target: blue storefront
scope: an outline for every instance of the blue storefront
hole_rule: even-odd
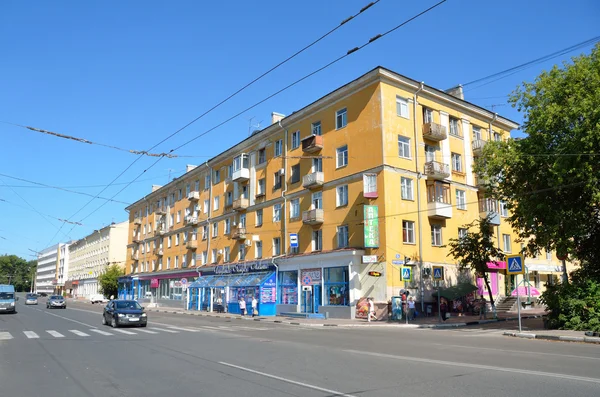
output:
[[[118,278],[118,299],[135,299],[135,292],[137,289],[137,285],[139,281],[138,279],[131,276],[125,276]]]
[[[188,286],[188,310],[214,311],[221,312],[225,311],[237,314],[241,313],[239,303],[241,298],[246,302],[247,314],[252,315],[252,299],[256,298],[258,302],[257,312],[262,316],[274,316],[276,312],[276,294],[277,288],[276,267],[267,262],[258,261],[209,267],[199,269],[199,278]]]

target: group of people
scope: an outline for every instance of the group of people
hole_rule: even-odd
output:
[[[246,302],[244,298],[239,296],[238,301],[241,315],[244,316],[246,315]],[[258,316],[258,300],[254,297],[253,297],[251,302],[252,316],[253,317]]]

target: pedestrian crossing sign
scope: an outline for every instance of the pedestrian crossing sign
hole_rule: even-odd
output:
[[[436,280],[443,280],[444,276],[443,267],[439,266],[434,266],[433,269],[433,279]]]
[[[412,281],[412,268],[410,267],[402,267],[402,280],[405,281]]]
[[[509,275],[524,274],[524,264],[523,257],[520,255],[509,255],[511,256],[507,256],[507,274]]]

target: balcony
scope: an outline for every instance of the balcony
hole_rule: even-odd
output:
[[[477,139],[472,141],[472,145],[473,153],[475,156],[479,156],[483,153],[483,149],[487,142],[485,140],[479,139]]]
[[[142,218],[140,217],[135,217],[134,220],[134,225],[141,225],[142,223]]]
[[[154,255],[159,256],[163,256],[163,249],[161,248],[155,248],[153,251]]]
[[[301,141],[302,143],[302,148],[303,152],[311,153],[316,152],[317,152],[323,149],[323,136],[313,135],[310,136],[305,138]]]
[[[142,240],[141,236],[139,234],[134,236],[133,237],[133,242],[136,243],[140,243]]]
[[[427,202],[428,217],[438,219],[447,219],[452,217],[452,205],[448,203],[433,201],[433,202]]]
[[[491,225],[499,226],[501,222],[499,213],[498,212],[498,208],[497,201],[492,199],[479,199],[479,209],[480,217],[483,218],[489,217]]]
[[[198,201],[200,197],[200,193],[196,191],[189,192],[187,197],[189,201]]]
[[[167,208],[165,207],[158,207],[155,212],[158,215],[166,215],[167,213]]]
[[[313,210],[304,211],[302,214],[302,220],[304,224],[313,225],[319,225],[323,223],[324,221],[324,213],[323,209],[311,209]]]
[[[138,261],[139,257],[139,256],[138,252],[135,252],[131,254],[131,259],[135,261]]]
[[[191,215],[186,217],[186,224],[188,224],[194,226],[198,225],[199,223],[199,218],[196,216],[191,216]]]
[[[323,172],[314,172],[303,176],[303,181],[302,186],[305,188],[309,189],[321,187],[324,183],[324,176]]]
[[[196,250],[198,245],[198,241],[196,240],[188,240],[186,244],[186,248],[192,250]]]
[[[235,157],[233,161],[233,172],[231,177],[232,181],[244,181],[248,180],[250,175],[249,166],[249,161],[248,154],[244,153],[240,155]]]
[[[447,134],[446,127],[436,123],[431,122],[429,123],[423,124],[422,131],[423,129],[423,138],[433,141],[441,141],[447,138]]]
[[[242,227],[238,227],[234,229],[233,230],[231,234],[231,238],[237,240],[245,240],[246,238],[246,228]]]
[[[167,231],[163,228],[159,228],[154,231],[154,235],[155,237],[159,236],[163,236],[166,232]]]
[[[233,210],[245,210],[249,205],[249,199],[241,197],[233,201],[233,207],[232,205]]]
[[[441,163],[436,161],[430,161],[425,163],[424,170],[424,174],[429,177],[433,179],[447,179],[450,175],[450,169],[448,164]]]

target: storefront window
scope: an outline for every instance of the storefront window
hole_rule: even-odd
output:
[[[284,272],[279,272],[278,289],[278,303],[283,304],[289,304],[294,305],[298,304],[298,290],[297,281],[298,275],[297,271],[288,271]]]
[[[324,274],[326,297],[325,297],[327,305],[334,305],[349,306],[349,276],[347,267],[338,267],[334,268],[324,268]]]

